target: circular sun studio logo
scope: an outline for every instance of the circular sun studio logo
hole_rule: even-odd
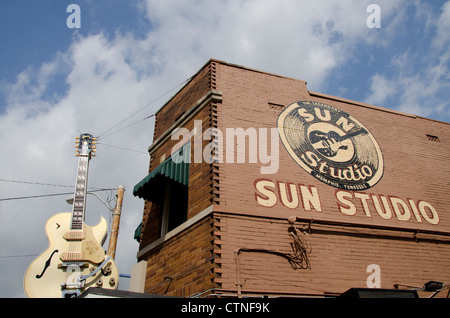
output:
[[[383,159],[381,151],[375,139],[361,123],[348,114],[329,105],[313,101],[300,101],[290,105],[278,116],[278,128],[282,142],[290,155],[302,168],[319,180],[333,187],[348,190],[363,190],[373,187],[381,178],[383,174]]]

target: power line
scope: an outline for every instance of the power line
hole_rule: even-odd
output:
[[[74,193],[72,192],[66,192],[64,193],[57,193],[47,194],[35,195],[16,197],[4,198],[0,198],[0,201],[6,201],[15,200],[28,199],[46,197],[56,196],[65,195],[71,195]],[[115,188],[107,188],[103,189],[100,189],[88,191],[91,192],[95,192],[104,191],[115,190]]]
[[[17,180],[7,179],[0,179],[0,183],[1,182],[18,183],[23,184],[40,185],[45,186],[64,187],[70,188],[74,188],[74,185],[68,185],[58,184],[46,183],[30,181]],[[97,191],[111,190],[115,190],[113,189],[112,189],[101,187],[103,188],[95,187],[88,187],[88,189],[94,189]],[[93,192],[95,190],[91,191]]]
[[[102,139],[119,132],[125,129],[135,125],[141,122],[154,116],[156,115],[154,114],[153,114],[133,123],[118,130],[112,132],[108,134],[101,137],[97,137],[98,140]]]
[[[44,183],[38,182],[24,181],[16,180],[4,179],[0,179],[0,182],[4,182],[17,183],[26,184],[41,185],[46,186],[63,187],[68,187],[73,188],[73,185],[64,185],[58,184]]]
[[[32,254],[28,255],[14,255],[4,256],[0,256],[0,259],[11,258],[26,257],[34,257],[40,255],[38,254]]]
[[[105,146],[119,149],[127,151],[135,152],[148,155],[148,153],[146,152],[141,151],[128,148],[117,146],[106,144],[98,142],[97,141],[97,145],[101,145]]]
[[[99,140],[106,137],[116,133],[122,130],[138,123],[139,122],[149,118],[155,115],[156,114],[153,114],[133,124],[126,127],[113,132],[105,136],[105,134],[109,132],[127,120],[146,108],[150,106],[157,101],[177,88],[183,85],[189,81],[194,77],[192,76],[182,82],[163,94],[154,100],[140,108],[136,111],[119,122],[101,134],[97,136],[98,140]]]

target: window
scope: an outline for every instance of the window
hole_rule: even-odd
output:
[[[188,194],[188,187],[178,182],[166,178],[165,183],[164,203],[163,207],[162,220],[161,236],[162,236],[169,232],[187,220]]]
[[[190,141],[169,158],[154,169],[134,187],[133,194],[153,203],[150,214],[152,219],[150,227],[153,235],[160,237],[164,237],[164,235],[177,227],[187,220],[188,198],[189,173],[190,151]]]

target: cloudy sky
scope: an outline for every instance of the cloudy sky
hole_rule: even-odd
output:
[[[77,165],[74,143],[75,137],[85,131],[101,137],[97,149],[97,156],[90,161],[89,188],[114,188],[122,184],[126,188],[116,260],[120,273],[130,274],[132,265],[136,263],[137,242],[133,240],[134,230],[141,220],[143,201],[132,196],[132,187],[147,174],[149,156],[146,151],[152,140],[154,121],[150,116],[182,86],[210,57],[307,81],[310,90],[351,99],[444,121],[450,123],[450,1],[336,0],[305,1],[297,0],[154,0],[1,0],[0,5],[0,150],[2,156],[0,170],[0,297],[23,297],[22,280],[28,264],[48,246],[44,230],[46,220],[54,214],[71,210],[65,199],[73,190]],[[95,226],[101,215],[110,221],[110,211],[97,199],[89,194],[86,215],[88,224]],[[366,11],[371,2],[380,8],[381,23],[379,28],[368,28],[367,20],[374,11]],[[73,13],[66,10],[71,3],[80,7],[80,28],[68,28],[67,19]],[[113,205],[115,190],[96,193]],[[128,289],[129,279],[121,278],[120,289]]]

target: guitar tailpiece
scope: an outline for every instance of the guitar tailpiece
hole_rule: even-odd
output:
[[[63,263],[63,266],[66,266],[69,273],[72,272],[73,274],[68,277],[65,283],[61,283],[62,295],[63,298],[75,298],[79,296],[86,280],[88,278],[94,275],[101,270],[103,274],[103,268],[108,262],[112,258],[109,255],[96,269],[89,274],[85,275],[77,275],[80,273],[80,269],[83,265],[83,263]]]
[[[78,298],[81,293],[79,289],[75,289],[77,290],[70,291],[66,290],[62,290],[62,298]]]

